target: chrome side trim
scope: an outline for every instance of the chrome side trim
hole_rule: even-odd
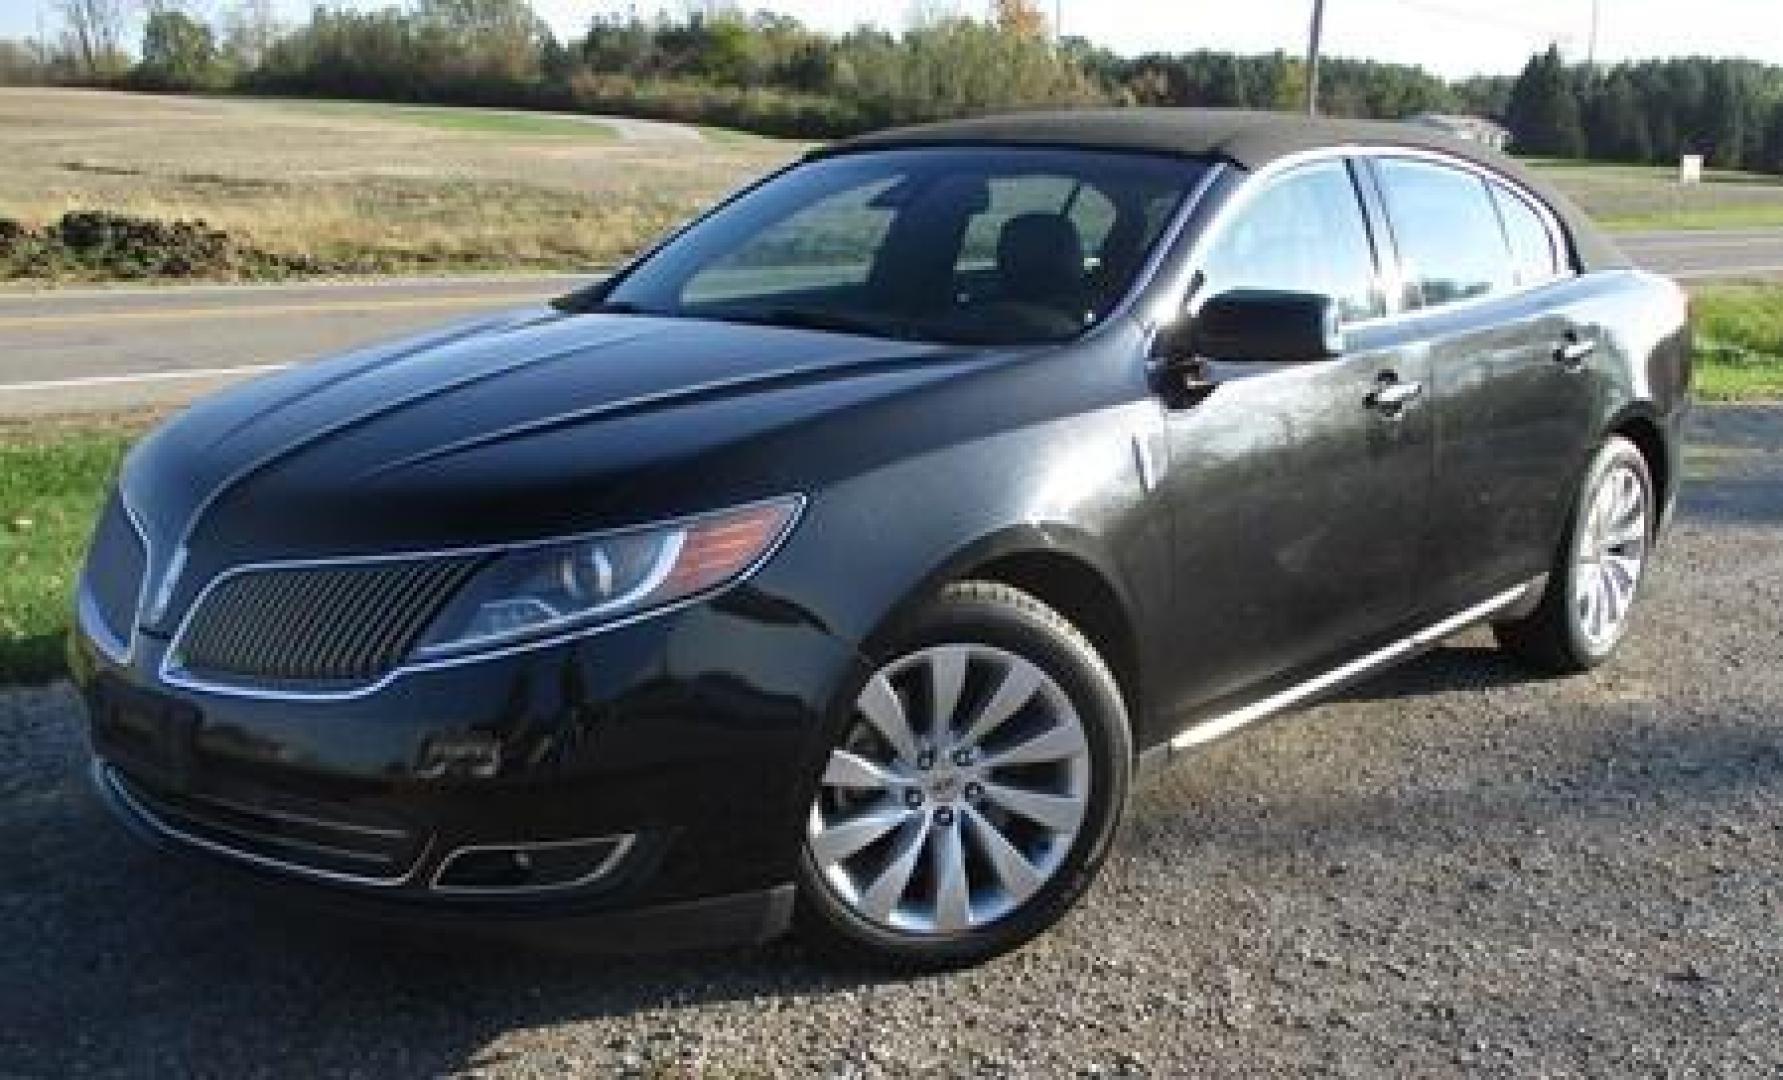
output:
[[[190,691],[244,699],[301,702],[354,700],[376,693],[408,674],[458,667],[559,645],[668,614],[707,600],[751,578],[785,546],[802,518],[809,499],[797,493],[744,503],[718,511],[662,522],[515,544],[493,544],[451,549],[251,563],[231,567],[210,579],[186,609],[161,660],[158,676],[165,684]],[[609,621],[579,625],[545,637],[520,640],[496,648],[400,664],[370,683],[323,690],[286,690],[210,681],[190,674],[178,665],[180,647],[196,613],[218,586],[236,576],[259,571],[358,565],[508,553],[615,535],[664,528],[682,522],[789,500],[794,508],[779,536],[755,560],[728,581],[676,601]]]
[[[615,836],[591,837],[557,841],[504,844],[469,845],[457,848],[441,859],[429,882],[429,889],[435,892],[460,895],[516,895],[543,894],[585,887],[608,875],[636,847],[636,834],[620,834]],[[614,843],[614,848],[598,865],[586,874],[571,881],[539,886],[453,886],[441,884],[441,879],[450,865],[461,856],[492,851],[548,850],[602,842]]]
[[[1207,743],[1258,720],[1281,711],[1331,688],[1403,658],[1484,619],[1523,598],[1534,585],[1533,581],[1516,586],[1364,656],[1229,713],[1200,723],[1175,736],[1168,745],[1172,752],[1183,751]]]
[[[175,827],[156,814],[131,793],[115,769],[96,758],[93,766],[96,780],[107,794],[115,798],[151,830],[163,836],[222,857],[298,876],[335,883],[387,888],[403,885],[414,875],[414,868],[424,861],[428,845],[424,845],[414,862],[400,876],[380,877],[319,869],[231,847]]]

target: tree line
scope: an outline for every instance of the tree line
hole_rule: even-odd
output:
[[[615,112],[816,138],[999,108],[1109,104],[1299,108],[1307,89],[1305,64],[1287,53],[1244,55],[1213,51],[1124,57],[1075,37],[1055,41],[1035,0],[996,0],[985,19],[946,14],[917,19],[900,34],[871,27],[827,35],[784,16],[707,1],[678,16],[598,16],[579,39],[561,42],[523,0],[420,0],[369,12],[319,5],[302,24],[279,25],[267,0],[236,0],[206,21],[180,0],[143,0],[141,47],[134,57],[122,50],[128,0],[60,0],[63,34],[49,42],[0,42],[0,82],[62,82]],[[1783,171],[1783,68],[1746,61],[1691,58],[1602,66],[1568,65],[1555,47],[1532,58],[1519,76],[1447,81],[1417,67],[1334,58],[1321,65],[1321,104],[1331,115],[1395,119],[1437,111],[1493,117],[1506,125],[1519,152],[1565,158],[1668,163],[1684,153],[1703,153],[1715,166]]]
[[[1729,169],[1749,168],[1783,173],[1783,69],[1747,61],[1692,58],[1621,64],[1606,70],[1566,65],[1555,48],[1532,58],[1509,90],[1503,110],[1521,151],[1541,155],[1644,163],[1675,162],[1681,154],[1701,154],[1713,165]]]

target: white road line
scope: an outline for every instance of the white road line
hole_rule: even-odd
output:
[[[1623,247],[1648,251],[1662,250],[1684,255],[1710,250],[1759,247],[1764,248],[1775,248],[1783,246],[1783,241],[1775,237],[1741,237],[1719,238],[1704,237],[1700,239],[1664,238],[1637,239],[1628,237],[1621,241]]]
[[[1756,265],[1736,265],[1723,267],[1687,269],[1662,272],[1665,276],[1684,281],[1711,279],[1720,279],[1737,283],[1741,278],[1758,277],[1769,277],[1783,275],[1783,264]]]
[[[289,363],[265,364],[155,372],[80,377],[76,378],[15,383],[0,383],[0,391],[31,392],[148,382],[187,380],[271,372],[294,366]]]

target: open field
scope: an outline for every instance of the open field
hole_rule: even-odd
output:
[[[795,144],[748,138],[631,139],[618,135],[628,122],[600,123],[495,112],[341,103],[163,97],[74,90],[4,89],[0,91],[0,216],[38,227],[72,210],[100,209],[165,220],[199,218],[258,248],[352,273],[567,269],[611,265],[725,191],[795,154]]]
[[[247,259],[213,274],[220,277],[339,273],[577,270],[612,264],[737,184],[795,156],[801,145],[736,133],[627,120],[372,103],[130,95],[96,91],[0,88],[0,215],[36,228],[72,210],[106,210],[160,220],[201,219],[273,259]],[[1680,188],[1666,168],[1536,163],[1611,228],[1634,230],[1783,226],[1783,180],[1750,174],[1713,172],[1702,187]],[[23,272],[30,277],[105,279],[134,271],[59,266]]]
[[[1783,177],[1708,169],[1704,184],[1687,187],[1676,184],[1676,169],[1653,166],[1537,161],[1531,164],[1579,202],[1602,226],[1617,231],[1783,227]]]

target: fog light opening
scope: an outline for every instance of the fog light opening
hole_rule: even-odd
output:
[[[430,885],[434,892],[470,895],[510,895],[553,892],[587,887],[596,884],[614,871],[635,843],[632,834],[606,837],[505,845],[474,845],[457,848],[441,861]]]

